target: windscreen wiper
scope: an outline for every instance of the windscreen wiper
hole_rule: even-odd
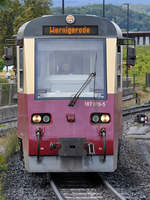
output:
[[[72,108],[75,104],[80,95],[89,83],[90,82],[92,78],[96,76],[96,72],[92,72],[92,74],[91,72],[87,79],[83,84],[76,94],[74,96],[68,105],[68,106],[72,106]]]

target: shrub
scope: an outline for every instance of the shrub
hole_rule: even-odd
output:
[[[13,130],[12,133],[9,134],[8,137],[5,148],[4,156],[6,163],[12,155],[16,152],[17,148],[18,141],[16,133],[16,130]]]
[[[0,60],[0,72],[4,71],[3,70],[4,65],[4,61],[1,57]]]
[[[6,165],[5,159],[3,155],[0,155],[0,170],[5,170],[7,167],[7,163]]]

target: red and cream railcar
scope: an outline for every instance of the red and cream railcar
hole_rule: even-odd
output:
[[[122,99],[121,56],[121,31],[117,25],[103,18],[95,16],[67,15],[60,16],[46,16],[40,17],[28,22],[21,26],[17,34],[18,92],[18,134],[20,149],[23,153],[24,160],[26,169],[31,172],[112,172],[117,168],[118,148],[118,142],[119,138],[122,133],[122,122],[121,103]]]

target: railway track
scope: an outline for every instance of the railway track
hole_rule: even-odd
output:
[[[141,112],[143,112],[150,111],[150,104],[143,104],[143,105],[132,107],[125,109],[123,109],[123,116],[125,116],[138,113]]]
[[[97,173],[90,173],[92,174],[86,173],[62,173],[60,174],[48,174],[49,181],[52,188],[56,195],[59,200],[98,200],[102,199],[113,200],[119,199],[120,200],[125,200],[125,198],[120,194],[106,181]]]
[[[12,118],[0,121],[0,124],[4,124],[12,122],[16,122],[17,121],[17,117],[13,118]]]

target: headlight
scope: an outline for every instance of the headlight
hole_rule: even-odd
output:
[[[101,122],[104,123],[109,123],[110,121],[110,115],[108,114],[102,114],[100,118]]]
[[[32,116],[32,122],[35,123],[40,123],[42,120],[41,116],[37,114],[33,115]]]
[[[49,123],[50,121],[50,115],[44,115],[43,118],[43,122],[45,123]]]
[[[34,113],[36,114],[32,114],[31,120],[33,124],[40,124],[38,123],[42,124],[43,122],[43,124],[50,123],[51,119],[51,115],[48,113]]]
[[[109,123],[111,121],[111,117],[109,113],[92,113],[91,116],[91,122],[94,124]]]
[[[92,122],[94,123],[98,123],[100,119],[100,118],[98,114],[93,114],[91,118]]]

